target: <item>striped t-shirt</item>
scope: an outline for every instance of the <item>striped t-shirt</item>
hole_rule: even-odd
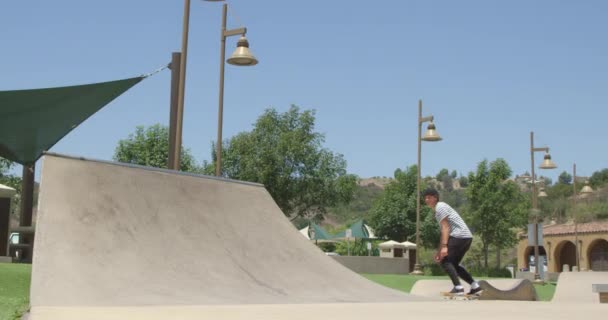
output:
[[[452,207],[447,204],[443,202],[437,202],[435,209],[435,217],[438,222],[446,218],[450,228],[450,232],[449,236],[462,239],[467,238],[472,238],[472,235],[469,229],[463,220],[460,216]]]

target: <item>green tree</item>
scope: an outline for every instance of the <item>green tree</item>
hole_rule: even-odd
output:
[[[448,169],[444,168],[440,170],[440,172],[436,175],[436,179],[440,186],[441,186],[440,189],[449,191],[453,190],[453,178]],[[456,172],[454,171],[451,173],[453,174]]]
[[[357,177],[346,172],[347,163],[341,154],[335,154],[322,146],[324,135],[314,131],[315,112],[311,110],[302,111],[296,106],[292,106],[286,113],[280,113],[273,109],[267,109],[257,120],[252,131],[241,133],[223,143],[222,175],[229,178],[264,184],[274,200],[286,215],[294,219],[298,217],[321,218],[327,211],[327,207],[351,202],[356,186]],[[212,159],[217,159],[212,151]]]
[[[8,171],[16,164],[9,160],[0,157],[0,184],[8,186],[16,190],[16,196],[12,197],[11,202],[11,214],[17,214],[20,209],[20,201],[22,181],[20,177],[8,174]]]
[[[14,163],[4,158],[0,157],[0,176],[1,176],[5,175],[8,170],[12,167]]]
[[[559,183],[567,185],[571,184],[572,180],[572,175],[565,171],[564,171],[559,175],[558,179],[558,183]]]
[[[168,168],[169,150],[169,131],[168,127],[156,124],[147,128],[143,126],[137,126],[134,134],[130,134],[128,138],[119,141],[113,159],[120,162],[140,165],[161,168]],[[203,170],[197,166],[196,162],[189,149],[182,148],[180,160],[180,171],[199,173]]]
[[[369,222],[377,237],[391,239],[400,242],[407,240],[413,242],[416,238],[416,196],[417,166],[410,166],[404,170],[398,169],[395,171],[394,178],[385,188],[384,192],[374,203],[370,212],[370,218]],[[422,245],[426,247],[432,247],[436,246],[438,237],[438,228],[433,220],[426,217],[431,216],[429,207],[421,206],[420,216],[421,226],[420,232]]]
[[[369,256],[367,255],[378,256],[379,254],[378,243],[381,243],[378,241],[373,241],[361,239],[356,239],[348,241],[342,241],[335,243],[334,251],[339,254],[343,256],[348,256],[350,251],[350,256]],[[372,244],[372,249],[368,252],[367,245],[368,242]]]
[[[461,176],[459,179],[459,183],[461,188],[465,188],[468,187],[468,178],[465,176]]]
[[[543,176],[541,175],[539,180],[541,180],[543,185],[547,187],[551,186],[552,184],[552,179],[548,177]]]
[[[436,176],[436,178],[438,181],[442,181],[444,177],[449,176],[449,170],[445,168],[444,168],[440,170],[440,171]]]
[[[453,170],[450,174],[450,175],[452,179],[456,179],[458,175],[457,171],[455,170]]]
[[[590,178],[589,181],[592,187],[596,188],[601,187],[607,184],[608,182],[608,168],[598,171],[594,172]]]
[[[484,256],[484,266],[488,268],[488,254],[490,245],[495,246],[500,257],[500,249],[512,247],[517,241],[515,228],[525,226],[529,203],[525,196],[514,182],[507,180],[512,172],[505,159],[498,158],[488,166],[488,161],[484,160],[478,164],[477,171],[469,174],[469,186],[467,190],[469,210],[470,225],[481,239]],[[497,267],[501,262],[497,261]]]
[[[447,203],[458,212],[461,212],[466,203],[466,195],[464,189],[458,190],[450,190],[452,191],[443,190],[440,194],[440,201]]]

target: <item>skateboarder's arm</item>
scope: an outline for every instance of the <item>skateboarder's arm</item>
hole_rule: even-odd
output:
[[[440,241],[438,251],[439,260],[443,259],[443,257],[447,256],[448,252],[448,242],[450,230],[449,224],[447,218],[445,218],[440,221]]]

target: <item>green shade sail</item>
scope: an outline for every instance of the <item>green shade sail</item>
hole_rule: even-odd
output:
[[[311,239],[314,240],[331,240],[333,237],[328,233],[323,228],[318,225],[314,223],[311,223],[310,227],[311,227],[313,231],[311,235]]]
[[[92,84],[52,88],[4,91],[0,91],[0,156],[23,165],[33,165],[44,151],[48,150],[72,130],[103,107],[146,77],[144,76],[120,80]]]
[[[362,239],[369,239],[373,238],[369,233],[365,225],[363,220],[359,220],[354,223],[347,228],[352,230],[351,231],[351,237],[349,238]],[[346,239],[346,231],[342,231],[332,237],[335,239]]]

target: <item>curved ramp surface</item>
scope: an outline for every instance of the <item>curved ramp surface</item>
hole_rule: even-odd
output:
[[[592,291],[592,284],[608,284],[608,272],[598,272],[589,271],[585,272],[564,272],[560,273],[557,283],[557,286],[553,297],[552,302],[567,303],[595,303],[599,304],[599,294]]]
[[[483,291],[480,296],[479,300],[505,300],[528,301],[538,301],[539,299],[533,284],[532,282],[526,279],[522,279],[510,288],[504,289],[499,289],[493,286],[489,281],[485,280],[479,281],[479,284]]]
[[[105,162],[83,160],[51,154],[44,156],[31,287],[32,316],[39,307],[95,307],[254,304],[364,302],[423,300],[373,283],[343,267],[302,237],[283,214],[264,187],[260,185]]]

